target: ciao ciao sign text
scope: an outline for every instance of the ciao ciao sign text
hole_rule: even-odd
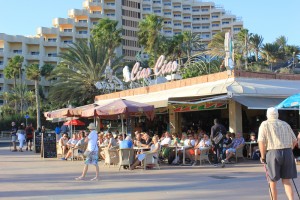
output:
[[[129,71],[128,66],[125,66],[123,69],[123,75],[125,82],[133,81],[145,78],[149,78],[151,74],[152,70],[151,68],[143,68],[141,67],[139,62],[136,62],[132,69],[131,74]],[[158,59],[154,67],[153,72],[155,76],[163,75],[172,73],[177,71],[178,69],[178,65],[176,61],[169,61],[169,62],[166,60],[164,55],[161,55]]]

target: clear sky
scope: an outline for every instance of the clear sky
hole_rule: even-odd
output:
[[[256,33],[262,35],[264,38],[264,42],[272,42],[281,35],[288,37],[288,44],[291,44],[300,46],[300,0],[287,0],[283,1],[277,0],[212,0],[218,5],[223,5],[225,9],[230,11],[237,16],[241,17],[244,23],[244,27],[248,29],[252,33]],[[52,19],[59,17],[65,18],[68,17],[68,10],[75,8],[81,9],[83,0],[0,0],[1,9],[0,14],[0,33],[4,33],[14,35],[35,35],[37,27],[52,27]]]

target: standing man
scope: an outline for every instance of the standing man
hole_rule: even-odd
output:
[[[294,198],[293,190],[291,184],[290,179],[297,178],[297,173],[296,166],[292,150],[296,144],[297,140],[294,133],[291,128],[290,125],[285,122],[278,119],[278,110],[273,107],[267,109],[267,120],[261,123],[259,128],[258,139],[259,147],[261,154],[261,163],[266,164],[270,181],[271,194],[273,198],[273,200],[277,200],[277,181],[281,178],[285,189],[286,194],[289,200],[293,200]]]
[[[82,175],[74,179],[77,180],[84,180],[88,169],[88,165],[94,165],[96,169],[96,176],[90,180],[93,181],[98,181],[99,179],[99,175],[98,156],[98,148],[97,141],[98,137],[95,125],[93,124],[95,123],[90,123],[88,127],[87,127],[90,131],[89,135],[85,138],[85,142],[89,143],[88,144],[86,151],[90,152],[86,155],[85,164],[82,174]]]
[[[29,148],[30,151],[32,151],[32,147],[33,139],[34,128],[32,127],[32,123],[28,123],[30,124],[26,127],[25,131],[26,135],[26,141],[27,145],[26,150],[27,152]]]
[[[211,128],[211,133],[210,138],[212,142],[213,151],[214,157],[214,166],[217,167],[220,154],[222,146],[222,139],[216,144],[213,140],[221,131],[222,135],[225,135],[226,133],[227,132],[225,127],[221,124],[220,124],[218,119],[214,119],[214,124]]]
[[[12,122],[11,125],[12,125],[11,134],[11,139],[13,147],[13,150],[11,151],[15,152],[17,151],[16,146],[17,136],[16,134],[18,129],[15,122]]]

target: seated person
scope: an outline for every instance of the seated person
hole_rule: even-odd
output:
[[[161,141],[161,146],[165,146],[166,147],[170,145],[171,143],[171,139],[170,134],[166,131],[164,135],[164,137]]]
[[[223,140],[222,156],[222,159],[225,159],[226,157],[226,150],[229,149],[230,146],[232,142],[232,139],[230,138],[231,134],[230,132],[227,132],[224,139]]]
[[[135,137],[136,139],[134,141],[134,146],[138,147],[145,146],[147,145],[145,145],[145,141],[146,140],[142,139],[142,137],[141,133],[137,132],[136,131]]]
[[[99,147],[104,146],[104,142],[106,138],[105,137],[103,132],[99,132],[101,133],[98,133],[98,138],[97,143]]]
[[[248,145],[246,146],[247,150],[248,153],[251,158],[253,158],[254,155],[253,154],[259,151],[258,145],[256,144],[251,144],[252,146],[250,151],[250,145]],[[249,142],[252,143],[257,143],[256,135],[253,131],[252,133],[251,131],[250,136]],[[256,146],[253,146],[254,145]]]
[[[194,134],[189,134],[187,139],[184,140],[184,142],[183,146],[187,148],[184,148],[185,157],[191,161],[194,159],[192,158],[194,155],[194,151],[193,147],[195,146],[195,141],[193,135]],[[181,154],[181,152],[178,153]],[[189,147],[191,148],[188,148]]]
[[[158,159],[158,153],[160,148],[160,144],[158,142],[158,137],[156,136],[155,135],[152,139],[152,143],[153,143],[150,148],[150,151],[148,151],[138,155],[136,160],[133,165],[132,164],[130,168],[131,170],[135,169],[136,166],[140,165],[143,160],[144,160],[146,156],[146,154],[153,153],[154,153],[153,156],[154,159]]]
[[[59,145],[62,149],[62,154],[63,156],[67,153],[68,149],[67,143],[69,139],[68,140],[68,135],[67,133],[63,133],[62,137],[59,139]]]
[[[120,135],[117,135],[117,142],[118,146],[123,140],[123,138],[122,134],[118,134]]]
[[[195,158],[197,157],[196,156],[201,154],[201,150],[204,148],[210,147],[211,146],[211,142],[209,137],[206,133],[205,135],[204,133],[203,138],[199,143],[199,144],[194,147],[194,154]],[[196,165],[196,159],[194,159],[193,161],[193,165]]]
[[[241,134],[240,132],[236,134],[236,137],[231,144],[229,149],[226,150],[226,157],[225,159],[221,161],[223,166],[224,166],[225,163],[228,163],[229,159],[235,155],[237,149],[241,147],[245,144],[245,141],[243,137],[242,136],[242,132]]]
[[[66,160],[72,156],[73,152],[72,148],[74,148],[78,141],[77,133],[75,133],[71,136],[73,137],[68,141],[66,145],[67,145],[68,149],[68,150],[67,154],[63,157],[62,156],[61,160]]]
[[[160,144],[162,148],[162,159],[168,158],[169,156],[170,150],[171,149],[167,147],[170,146],[172,141],[171,137],[170,136],[169,132],[166,131],[164,134],[164,136],[161,140]]]
[[[172,133],[172,139],[171,144],[172,146],[176,146],[180,143],[180,139],[178,138],[177,133]]]
[[[87,143],[86,145],[85,138],[85,132],[83,131],[82,130],[79,134],[78,141],[75,146],[74,148],[78,148],[78,153],[83,154],[85,150]]]
[[[131,136],[128,136],[124,139],[126,140],[121,141],[119,145],[120,150],[121,149],[128,148],[133,148],[133,144],[132,141]]]
[[[145,146],[151,145],[152,144],[152,140],[149,134],[145,132],[144,133],[142,138],[145,142]]]
[[[118,146],[117,142],[113,136],[114,135],[110,132],[107,133],[108,139],[108,143],[107,147],[108,149],[112,149],[116,147],[118,147]],[[100,154],[103,159],[105,160],[105,154],[103,150]]]

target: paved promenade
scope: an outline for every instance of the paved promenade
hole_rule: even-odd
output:
[[[252,199],[259,200],[268,200],[268,186],[263,168],[257,161],[241,161],[240,163],[227,165],[226,168],[215,168],[209,165],[199,166],[194,167],[190,166],[161,166],[161,170],[150,170],[144,171],[140,169],[132,171],[122,170],[119,172],[117,167],[105,167],[100,162],[100,169],[101,179],[99,182],[83,181],[75,181],[74,178],[80,175],[83,167],[82,161],[63,161],[56,159],[41,159],[38,154],[30,152],[10,152],[8,147],[0,147],[0,199],[81,199],[156,199],[192,199],[211,200],[215,199],[230,200]],[[279,199],[286,199],[281,183],[279,183]],[[90,167],[88,174],[88,178],[94,177],[94,168]],[[300,187],[300,182],[298,178],[295,181],[298,187]]]

